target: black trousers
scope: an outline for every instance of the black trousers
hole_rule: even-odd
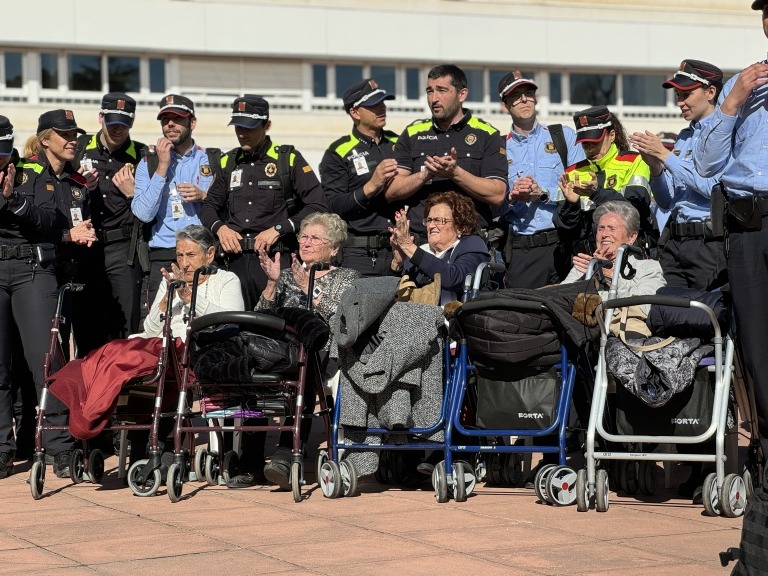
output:
[[[15,326],[18,330],[24,358],[31,371],[35,389],[39,401],[44,386],[43,359],[49,348],[51,320],[55,312],[58,292],[56,277],[52,264],[42,267],[24,260],[0,260],[0,452],[10,452],[16,449],[13,426],[14,411],[13,402],[12,364]],[[67,430],[45,432],[44,437],[46,450],[53,455],[73,448],[74,442]],[[65,405],[50,393],[47,397],[46,411],[52,415],[47,418],[47,423],[53,425],[66,425],[68,415]],[[59,368],[54,363],[53,370]]]
[[[765,302],[768,291],[768,216],[762,216],[762,229],[758,231],[743,231],[730,224],[729,247],[727,258],[727,267],[737,325],[737,334],[753,384],[758,420],[758,429],[764,454],[768,455],[768,356],[765,345],[768,340],[768,307]]]
[[[342,254],[341,266],[347,268],[355,269],[364,277],[369,277],[388,276],[390,267],[393,257],[391,249],[383,248],[375,251],[371,251],[366,248],[360,247],[344,247]]]
[[[569,268],[563,264],[565,257],[559,244],[555,243],[547,246],[524,248],[511,248],[510,244],[506,250],[507,258],[507,270],[505,276],[505,288],[523,288],[536,289],[547,285],[560,283],[566,276]]]
[[[668,286],[695,288],[709,291],[724,285],[728,280],[727,266],[723,243],[719,240],[704,240],[704,238],[670,238],[661,250],[659,260]]]
[[[230,271],[237,275],[240,280],[243,297],[245,306],[245,310],[253,310],[258,302],[259,298],[267,283],[267,277],[260,265],[258,253],[254,252],[247,252],[239,254],[226,254],[224,266]],[[289,253],[281,253],[281,269],[290,266],[291,260]]]

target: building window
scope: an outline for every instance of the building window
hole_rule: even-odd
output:
[[[5,86],[8,88],[22,88],[22,54],[14,52],[5,52],[4,56],[5,68]]]
[[[395,89],[395,68],[387,66],[371,66],[370,70],[371,78],[375,80],[378,86],[390,94],[396,94]]]
[[[323,64],[313,64],[312,68],[313,78],[313,96],[322,98],[327,97],[328,93],[327,70],[327,66]]]
[[[661,84],[667,79],[663,76],[639,75],[632,75],[624,74],[622,77],[622,96],[624,105],[639,106],[666,106],[666,92]]]
[[[549,99],[551,103],[562,103],[562,74],[555,72],[549,72]]]
[[[335,93],[340,98],[349,87],[363,79],[362,66],[352,65],[338,65],[335,67],[336,73]]]
[[[489,70],[489,89],[491,93],[491,101],[500,100],[499,95],[499,84],[501,80],[509,72],[502,70]]]
[[[57,89],[59,85],[58,62],[58,57],[56,54],[44,53],[40,55],[40,62],[42,78],[42,88],[47,89]]]
[[[616,76],[607,74],[585,74],[571,73],[570,80],[571,95],[570,99],[571,103],[589,106],[596,106],[601,105],[606,106],[616,104],[617,99],[616,90]]]
[[[482,102],[484,98],[483,79],[483,70],[468,69],[464,71],[467,78],[467,86],[468,90],[467,101],[478,102]]]
[[[110,56],[108,59],[109,92],[138,92],[140,88],[139,71],[139,57],[114,57]]]
[[[421,96],[420,83],[420,70],[417,68],[406,68],[405,73],[405,95],[408,100],[419,100]]]
[[[163,59],[149,58],[149,90],[153,93],[166,93],[165,70],[165,62]]]
[[[101,60],[100,56],[90,55],[80,55],[74,54],[69,56],[69,87],[71,90],[94,91],[102,91],[101,66]]]

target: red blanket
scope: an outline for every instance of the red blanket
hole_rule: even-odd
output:
[[[71,361],[49,378],[49,388],[69,409],[69,428],[72,435],[80,439],[90,439],[99,434],[108,422],[115,409],[121,389],[131,380],[152,375],[156,371],[162,342],[161,338],[135,338],[131,339],[113,341],[93,351],[82,359]],[[175,341],[177,357],[181,357],[183,345],[178,337]],[[173,353],[171,352],[167,369],[173,375]]]

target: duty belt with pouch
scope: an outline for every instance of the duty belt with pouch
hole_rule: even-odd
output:
[[[41,265],[45,265],[55,260],[55,249],[53,244],[46,243],[42,244],[29,244],[7,245],[0,245],[0,260],[9,260],[13,259],[24,260],[32,260]]]
[[[274,242],[268,251],[271,254],[278,252],[282,254],[290,253],[291,248],[283,238],[281,238]],[[239,240],[240,245],[242,252],[256,252],[255,247],[255,237],[247,236]],[[232,255],[228,253],[223,253],[226,255]]]
[[[360,236],[349,236],[345,244],[345,247],[354,248],[365,248],[369,250],[390,249],[391,246],[389,237],[382,234],[376,234],[378,235]]]
[[[730,217],[735,224],[744,231],[758,231],[762,229],[762,216],[768,213],[768,198],[751,196],[740,198],[728,198],[727,203],[727,210]]]

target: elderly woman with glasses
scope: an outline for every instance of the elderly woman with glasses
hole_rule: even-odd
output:
[[[452,191],[433,194],[426,200],[423,224],[427,234],[427,243],[417,247],[409,233],[409,224],[404,209],[396,213],[396,225],[390,229],[394,258],[391,267],[394,273],[401,271],[421,287],[431,282],[439,272],[441,280],[441,305],[461,298],[464,281],[468,273],[473,273],[481,262],[489,262],[489,253],[484,241],[477,233],[478,217],[471,199]]]
[[[298,234],[299,254],[292,254],[290,268],[281,269],[279,252],[271,259],[263,247],[259,252],[260,264],[267,277],[267,284],[254,308],[258,311],[275,309],[279,307],[305,307],[311,296],[314,309],[327,323],[336,312],[341,295],[360,275],[357,270],[332,266],[347,237],[347,224],[335,213],[313,213],[302,220],[301,227]],[[268,482],[277,485],[283,490],[289,489],[292,438],[290,433],[281,434],[279,445],[270,462],[265,465],[264,442],[267,433],[257,432],[244,435],[238,473],[227,482],[228,488],[244,488]],[[319,354],[320,370],[324,379],[329,379],[337,373],[337,363],[329,358],[331,344],[330,340]],[[330,264],[329,269],[316,271],[313,293],[308,295],[310,266],[317,263]],[[309,434],[310,418],[302,421],[302,438],[305,443]],[[314,398],[314,382],[308,379],[305,397]],[[311,413],[314,404],[306,408]]]

